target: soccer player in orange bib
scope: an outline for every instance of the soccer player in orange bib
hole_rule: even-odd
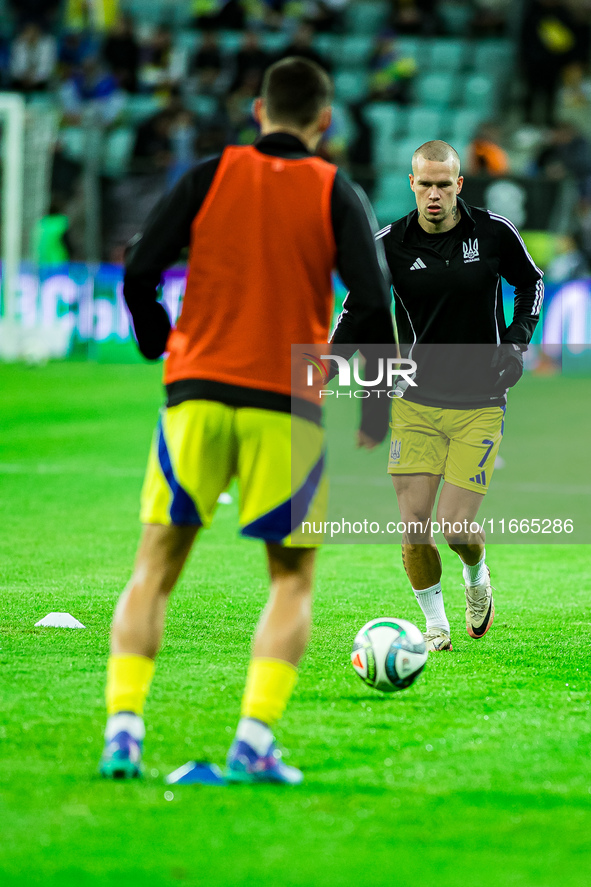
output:
[[[133,575],[117,606],[113,624],[106,693],[108,718],[100,770],[105,777],[124,778],[140,775],[144,733],[143,710],[162,636],[166,604],[200,528],[210,525],[219,495],[234,477],[238,482],[241,533],[265,542],[271,593],[256,632],[236,736],[228,755],[226,774],[204,765],[183,776],[185,781],[298,783],[303,773],[283,763],[272,733],[292,693],[309,634],[315,546],[290,545],[291,534],[322,504],[324,449],[319,406],[303,391],[292,397],[291,344],[327,344],[333,310],[332,271],[336,267],[349,291],[347,306],[352,319],[351,342],[394,343],[389,295],[362,197],[337,168],[312,154],[331,121],[331,83],[323,69],[308,60],[288,57],[269,68],[255,110],[263,136],[252,146],[229,146],[221,155],[197,164],[157,206],[126,261],[124,292],[141,352],[151,360],[168,351],[164,371],[166,402],[155,435],[142,495],[141,518],[144,527]],[[189,246],[187,283],[181,314],[174,330],[156,292],[164,269],[177,260],[185,246]],[[308,444],[297,454],[292,441],[301,433]],[[363,436],[361,445],[372,446],[372,437]]]

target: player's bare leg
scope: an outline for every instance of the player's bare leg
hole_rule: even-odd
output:
[[[451,650],[449,622],[445,613],[441,583],[442,568],[440,556],[431,533],[431,518],[437,493],[441,479],[440,475],[422,474],[403,475],[393,474],[392,478],[398,501],[401,518],[406,527],[402,543],[402,557],[404,566],[417,600],[426,618],[425,640],[430,651]]]
[[[111,638],[111,653],[115,655],[137,655],[154,659],[160,647],[168,598],[177,581],[195,539],[197,527],[188,526],[145,525],[143,531],[132,576],[115,609]]]
[[[198,528],[189,526],[148,525],[144,527],[132,577],[117,605],[113,622],[106,694],[108,719],[105,734],[106,743],[100,769],[104,776],[114,778],[139,777],[142,746],[144,736],[143,709],[154,671],[154,659],[160,647],[168,598],[178,578],[193,544]]]
[[[393,482],[397,497],[401,518],[407,529],[403,535],[402,550],[403,564],[413,588],[422,588],[437,583],[441,578],[441,560],[432,536],[430,522],[441,477],[437,475],[423,474],[392,475]]]
[[[480,561],[484,553],[485,534],[483,529],[472,530],[471,526],[476,524],[476,518],[485,494],[461,488],[447,481],[443,485],[437,508],[437,521],[443,528],[445,538],[451,549],[457,553],[465,564],[474,565]]]
[[[285,660],[296,667],[307,646],[310,631],[313,570],[316,553],[316,549],[288,548],[270,543],[266,546],[271,584],[269,600],[262,614],[255,634],[253,646],[253,656]]]
[[[437,512],[437,520],[442,527],[447,542],[451,549],[457,553],[463,563],[463,570],[466,592],[466,627],[469,635],[477,639],[483,636],[493,624],[495,610],[490,579],[490,572],[485,562],[485,534],[476,521],[476,517],[485,495],[445,482],[439,500]]]
[[[303,779],[301,772],[282,763],[274,742],[272,728],[282,715],[295,685],[297,674],[296,667],[306,648],[310,631],[313,570],[316,553],[314,549],[291,549],[267,542],[267,554],[271,586],[269,600],[260,618],[253,642],[253,649],[242,706],[242,716],[238,726],[236,737],[228,756],[228,778],[238,782],[269,781],[296,783]]]

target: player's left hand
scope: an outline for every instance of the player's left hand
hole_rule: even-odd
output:
[[[361,430],[359,430],[357,436],[357,448],[364,448],[369,450],[373,449],[378,446],[379,446],[379,442],[374,439]]]
[[[141,354],[148,360],[156,360],[160,358],[166,349],[167,340],[171,330],[170,318],[164,305],[160,302],[154,300],[146,303],[139,308],[134,305],[128,306],[132,316],[135,335]]]
[[[491,368],[497,377],[493,386],[493,391],[500,394],[504,393],[507,389],[514,386],[519,380],[523,373],[523,355],[520,346],[512,343],[501,343],[496,349],[491,362]]]

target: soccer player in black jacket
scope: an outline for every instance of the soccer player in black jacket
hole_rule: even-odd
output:
[[[408,386],[393,403],[392,432],[388,470],[392,475],[402,519],[407,529],[402,543],[403,564],[427,623],[425,637],[429,650],[452,650],[450,631],[441,588],[442,563],[430,529],[437,492],[443,479],[436,518],[449,545],[461,558],[466,591],[466,625],[469,636],[480,639],[493,623],[494,609],[489,570],[485,563],[484,534],[474,522],[490,481],[503,431],[507,389],[518,381],[523,371],[523,356],[538,321],[544,292],[541,271],[536,267],[513,223],[494,213],[468,206],[458,197],[463,184],[457,152],[444,141],[431,141],[418,148],[413,157],[410,184],[416,196],[417,210],[378,233],[391,271],[401,354],[417,360],[416,386]],[[501,286],[502,276],[515,288],[514,317],[508,327],[504,320]]]

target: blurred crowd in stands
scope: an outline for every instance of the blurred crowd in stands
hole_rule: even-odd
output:
[[[221,150],[228,143],[250,143],[258,132],[250,111],[269,63],[293,53],[316,61],[332,73],[348,63],[325,51],[327,35],[351,34],[347,27],[350,8],[364,0],[195,0],[191,3],[161,5],[162,19],[142,15],[140,3],[113,0],[4,0],[12,14],[0,37],[0,87],[32,96],[51,95],[59,112],[63,132],[93,124],[108,132],[121,125],[134,127],[128,177],[109,185],[105,206],[111,240],[106,253],[113,259],[121,258],[121,246],[164,188],[169,187],[198,159]],[[376,29],[365,66],[368,74],[366,92],[344,103],[351,124],[347,126],[339,112],[320,150],[328,158],[344,166],[371,191],[375,176],[372,166],[372,132],[364,110],[374,102],[410,107],[416,100],[414,84],[423,64],[420,52],[411,53],[400,48],[405,38],[458,37],[470,41],[507,37],[516,46],[521,88],[510,92],[515,109],[512,121],[538,128],[526,172],[555,181],[571,177],[578,191],[581,224],[591,256],[591,86],[590,67],[591,0],[525,0],[517,17],[513,0],[390,0],[387,14]],[[465,157],[468,174],[501,177],[512,172],[512,155],[506,118],[479,123]],[[62,209],[76,192],[81,166],[70,158],[62,140],[56,150],[53,205]],[[127,108],[145,99],[147,111],[130,119]],[[183,21],[172,11],[182,6],[188,11]],[[109,204],[118,208],[109,216]]]

